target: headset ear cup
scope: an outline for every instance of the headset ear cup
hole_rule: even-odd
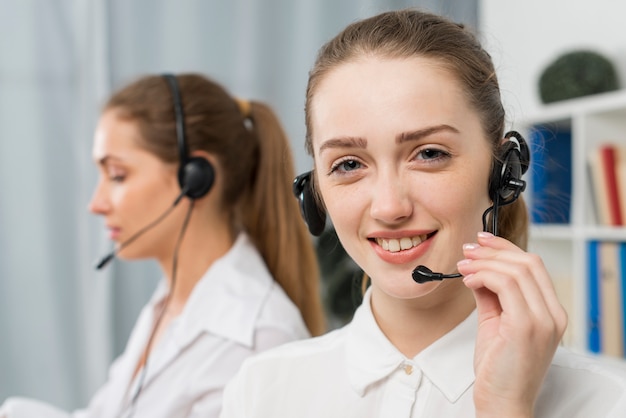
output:
[[[529,167],[530,163],[530,151],[527,143],[523,136],[519,132],[515,131],[510,131],[505,134],[505,138],[511,140],[511,137],[513,137],[517,140],[519,156],[519,161],[521,168],[521,173],[522,175],[526,173]]]
[[[213,166],[206,158],[198,157],[190,157],[187,161],[180,169],[178,174],[178,178],[181,189],[185,192],[185,195],[192,199],[197,199],[202,197],[210,191],[214,182],[215,174]]]
[[[514,202],[525,188],[526,184],[521,178],[528,166],[529,158],[524,159],[521,154],[523,153],[522,142],[527,153],[528,149],[525,142],[520,136],[521,140],[509,140],[502,144],[499,149],[498,156],[493,163],[489,186],[489,195],[493,202],[499,202],[499,205],[506,205]],[[524,166],[524,161],[526,164],[526,169]]]
[[[308,226],[310,233],[315,236],[320,236],[324,230],[326,222],[326,213],[319,205],[310,182],[306,183],[302,195],[301,210],[302,208],[303,215]]]
[[[319,204],[313,188],[311,179],[312,175],[311,170],[296,177],[293,184],[293,192],[298,200],[302,216],[311,234],[315,236],[320,236],[324,230],[326,222],[326,214],[323,208],[321,208]]]

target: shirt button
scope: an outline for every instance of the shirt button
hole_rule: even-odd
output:
[[[413,372],[413,366],[409,364],[407,364],[404,366],[404,370],[407,375],[411,375]]]

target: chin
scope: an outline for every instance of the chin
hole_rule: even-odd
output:
[[[422,297],[432,293],[441,287],[445,283],[442,281],[433,281],[421,284],[418,283],[413,280],[410,274],[407,274],[406,277],[398,277],[385,280],[384,283],[377,283],[372,280],[372,285],[379,289],[382,292],[391,297],[398,299],[413,299]]]
[[[154,257],[143,252],[137,251],[135,248],[132,252],[124,250],[120,251],[117,255],[117,259],[118,258],[125,261],[131,261],[142,260],[152,258]]]

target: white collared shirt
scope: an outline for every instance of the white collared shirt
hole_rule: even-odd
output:
[[[310,418],[391,417],[395,418],[422,417],[475,417],[472,388],[474,380],[473,358],[477,326],[477,313],[473,313],[454,329],[411,359],[407,359],[389,342],[377,325],[370,307],[371,292],[367,291],[350,324],[341,329],[317,338],[288,344],[261,354],[245,362],[241,370],[226,388],[221,418]],[[619,371],[605,366],[595,360],[559,349],[545,381],[535,409],[536,417],[588,418],[593,417],[626,417],[626,369]]]
[[[215,262],[195,287],[180,316],[171,324],[152,351],[146,367],[146,373],[132,416],[137,418],[218,417],[224,386],[235,373],[244,359],[256,353],[286,342],[309,337],[308,332],[298,310],[270,275],[261,257],[247,235],[242,233],[227,254]],[[141,372],[132,377],[142,351],[145,347],[154,322],[155,307],[166,297],[167,286],[162,280],[150,301],[143,309],[132,333],[125,351],[110,368],[108,381],[95,395],[87,408],[70,415],[77,418],[117,418],[131,415],[131,398],[139,386]],[[36,401],[21,399],[10,399],[0,410],[0,418],[61,418],[69,415],[50,406]]]

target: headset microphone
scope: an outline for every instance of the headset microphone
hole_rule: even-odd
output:
[[[178,204],[186,194],[188,190],[184,189],[175,200],[171,206],[161,215],[153,221],[147,225],[142,228],[112,251],[100,259],[94,266],[95,270],[99,270],[105,267],[117,254],[121,250],[134,241],[150,229],[155,226],[168,216],[171,212]]]
[[[412,275],[413,280],[418,283],[423,283],[431,281],[437,281],[450,278],[457,278],[463,276],[459,273],[451,274],[446,274],[434,272],[427,267],[422,265],[421,265],[413,270]]]

